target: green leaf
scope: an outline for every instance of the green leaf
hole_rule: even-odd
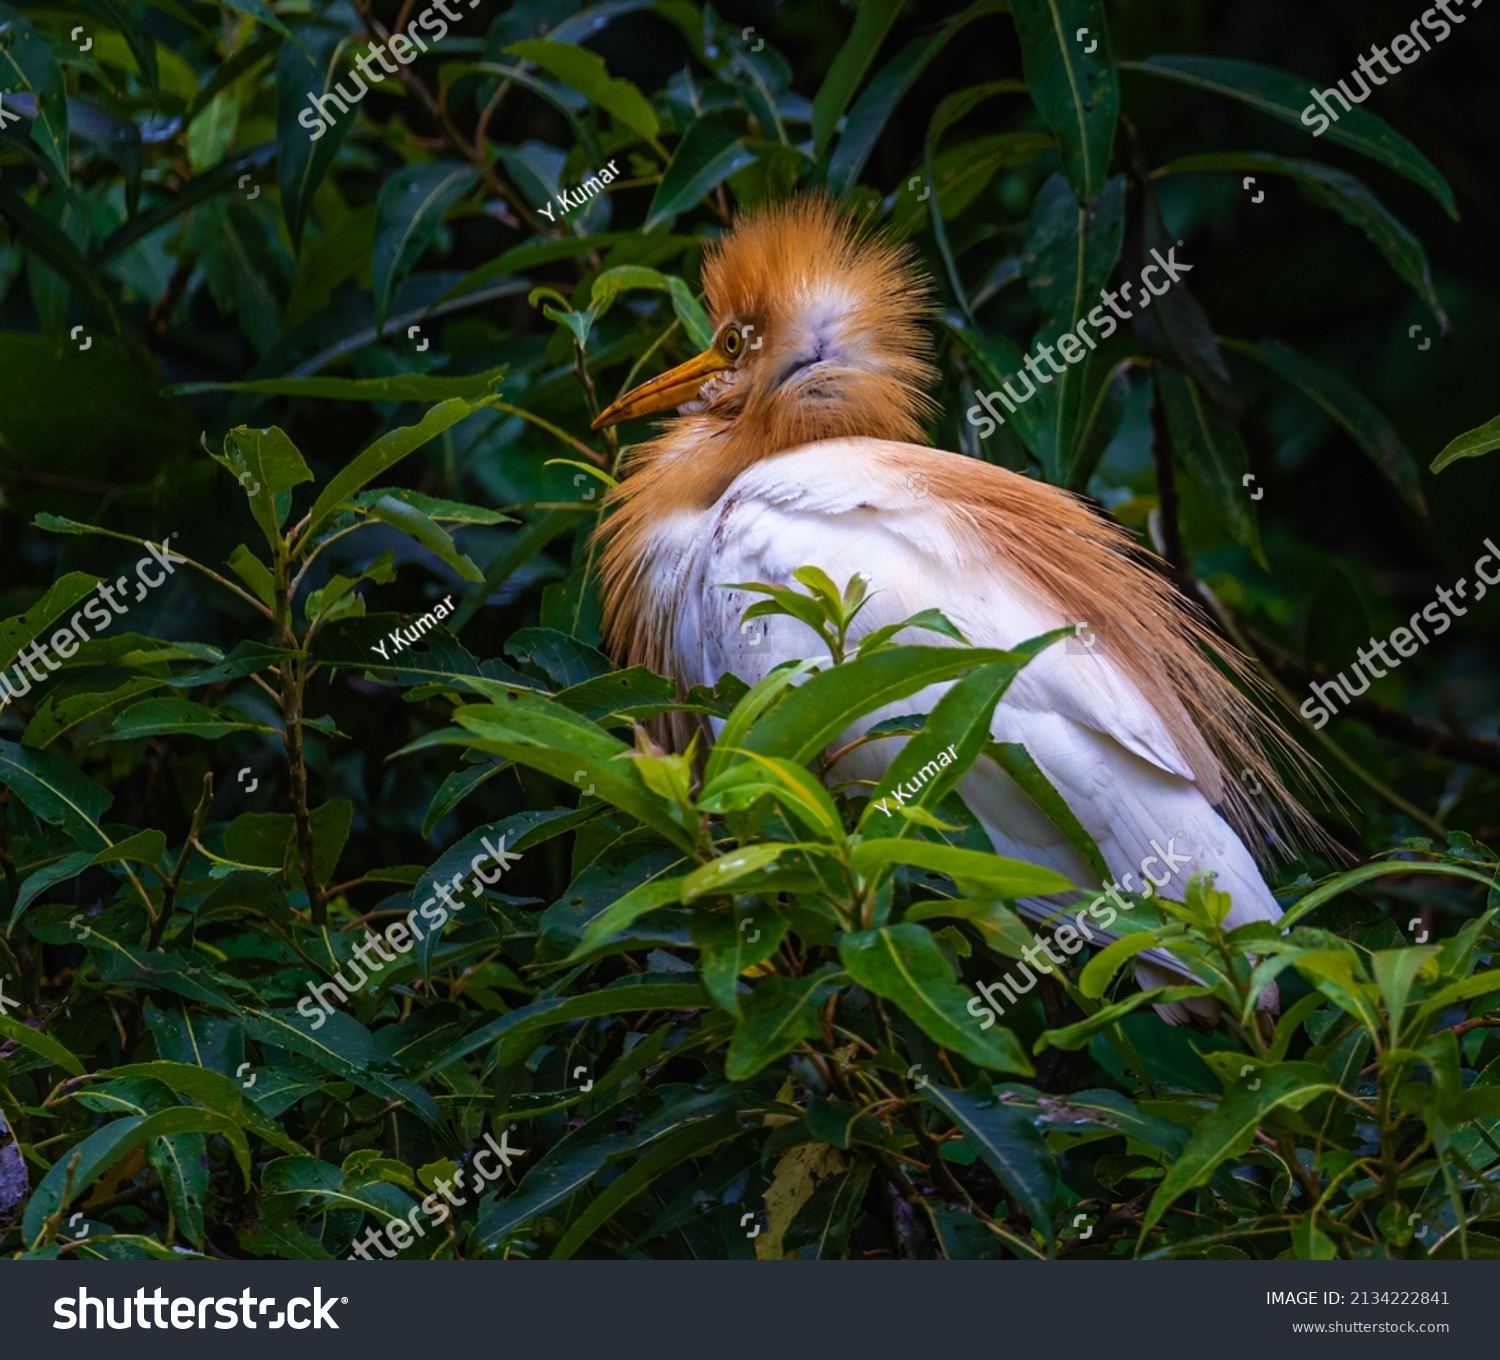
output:
[[[1179,1196],[1206,1182],[1223,1162],[1244,1152],[1252,1142],[1256,1127],[1281,1105],[1297,1110],[1317,1095],[1336,1088],[1322,1068],[1310,1063],[1296,1062],[1263,1068],[1258,1090],[1239,1089],[1200,1120],[1182,1153],[1173,1161],[1152,1200],[1142,1226],[1143,1236],[1158,1222]]]
[[[605,271],[595,279],[591,293],[591,310],[597,318],[603,316],[621,291],[633,288],[649,289],[666,292],[670,298],[674,312],[692,342],[704,350],[712,343],[713,329],[706,312],[680,277],[663,275],[660,271],[639,265],[620,265]],[[589,465],[557,460],[569,466],[576,466],[613,486],[613,480],[601,471]]]
[[[860,1158],[848,1172],[826,1175],[800,1209],[781,1237],[784,1251],[793,1252],[804,1246],[817,1246],[817,1259],[848,1258],[849,1238],[857,1224],[875,1165],[871,1158]]]
[[[1464,458],[1476,457],[1500,447],[1500,415],[1479,427],[1458,436],[1447,444],[1433,462],[1430,469],[1435,473],[1441,471],[1454,462]]]
[[[609,77],[602,58],[580,46],[539,39],[531,39],[513,43],[504,49],[506,53],[532,62],[581,94],[597,107],[611,114],[616,120],[648,141],[654,140],[659,130],[659,121],[651,104],[630,81]]]
[[[205,1239],[205,1206],[209,1198],[210,1168],[205,1137],[201,1133],[159,1135],[149,1141],[147,1151],[149,1161],[157,1174],[179,1232],[190,1241],[201,1247]]]
[[[144,863],[154,867],[159,864],[166,852],[166,839],[164,833],[155,829],[146,829],[118,842],[94,856],[91,862],[94,866],[126,861]]]
[[[1157,55],[1140,62],[1119,62],[1120,69],[1144,72],[1236,99],[1295,127],[1311,129],[1323,114],[1320,106],[1310,100],[1310,89],[1317,83],[1258,63],[1227,58],[1179,55]],[[1451,187],[1420,151],[1379,117],[1360,106],[1343,113],[1322,133],[1328,140],[1375,159],[1430,192],[1455,221],[1459,218]]]
[[[474,765],[468,766],[448,776],[434,795],[423,819],[421,833],[424,838],[431,836],[437,825],[455,810],[459,805],[482,785],[509,766],[505,761],[487,761]]]
[[[1442,988],[1424,1000],[1414,1014],[1411,1028],[1418,1030],[1425,1024],[1430,1022],[1448,1008],[1463,1002],[1500,991],[1500,971],[1485,970]]]
[[[374,671],[382,681],[389,677],[396,683],[411,686],[432,683],[447,685],[461,691],[467,682],[481,682],[480,663],[439,625],[422,633],[417,643],[404,645],[400,651],[390,651],[389,633],[409,621],[392,614],[343,617],[319,629],[313,648],[313,657],[319,664],[346,667],[358,672]],[[387,645],[388,655],[382,658],[375,644]]]
[[[95,314],[106,320],[114,335],[121,335],[121,324],[109,294],[100,284],[96,267],[86,258],[62,230],[12,189],[0,189],[0,215],[10,223],[13,245],[22,246],[57,275],[80,300],[91,304]]]
[[[602,676],[594,677],[563,690],[556,696],[559,702],[590,719],[609,727],[623,721],[639,722],[679,707],[676,684],[638,665]]]
[[[1190,376],[1171,366],[1161,362],[1154,367],[1160,398],[1164,405],[1174,453],[1208,498],[1236,542],[1247,548],[1263,567],[1267,565],[1256,524],[1253,507],[1242,479],[1249,471],[1248,456],[1238,431],[1211,405]]]
[[[878,870],[894,863],[909,865],[940,873],[1004,899],[1012,899],[1074,890],[1078,886],[1062,875],[1043,867],[989,853],[922,841],[889,838],[862,841],[852,852],[852,866],[862,877],[870,877]]]
[[[352,1209],[359,1214],[368,1214],[381,1222],[405,1218],[414,1206],[410,1197],[394,1185],[380,1180],[362,1182],[353,1171],[348,1175],[340,1168],[312,1156],[301,1155],[274,1160],[266,1166],[262,1179],[262,1189],[268,1195],[305,1195],[312,1201],[328,1207]]]
[[[814,659],[781,664],[744,694],[735,706],[708,755],[705,767],[704,781],[705,787],[713,783],[733,759],[737,759],[754,724],[771,708],[787,689],[803,678],[817,670],[818,662]]]
[[[884,649],[821,672],[795,688],[738,743],[744,749],[806,765],[859,717],[975,668],[987,665],[1010,665],[1018,669],[1031,657],[1024,650],[1008,651],[943,647],[901,646]]]
[[[695,840],[678,813],[649,789],[627,747],[597,726],[557,702],[527,691],[513,690],[513,700],[504,707],[475,705],[458,709],[454,716],[463,731],[438,733],[426,739],[427,744],[463,744],[498,754],[551,775],[576,788],[593,787],[597,796],[650,827],[683,850],[691,850]]]
[[[75,878],[94,863],[94,856],[88,849],[65,855],[55,862],[26,876],[17,892],[8,927],[13,930],[30,904],[54,885]]]
[[[1090,959],[1079,976],[1078,988],[1082,995],[1091,999],[1101,998],[1122,966],[1136,954],[1157,946],[1158,941],[1154,932],[1142,931],[1119,937]]]
[[[129,1151],[152,1138],[180,1133],[222,1134],[232,1145],[246,1185],[250,1180],[250,1155],[243,1131],[233,1121],[209,1111],[181,1106],[146,1116],[133,1116],[109,1122],[78,1143],[64,1150],[33,1193],[22,1221],[26,1242],[35,1242],[50,1216],[67,1207],[62,1198],[66,1187],[74,1201]],[[77,1158],[77,1166],[69,1183],[69,1165]]]
[[[706,987],[720,1008],[732,1014],[739,1014],[739,979],[747,969],[770,958],[776,951],[787,932],[787,919],[782,913],[763,907],[751,907],[742,913],[699,910],[693,914],[690,927],[692,943],[700,949],[699,973]]]
[[[1096,843],[1023,745],[1019,743],[991,743],[985,747],[987,753],[1042,811],[1086,861],[1090,869],[1103,884],[1111,882],[1113,877]]]
[[[693,1157],[702,1155],[741,1132],[737,1117],[732,1111],[720,1113],[690,1122],[646,1147],[638,1158],[600,1194],[572,1224],[548,1257],[552,1260],[568,1260],[585,1244],[592,1233],[633,1200],[642,1195],[658,1177]]]
[[[233,87],[219,91],[188,125],[186,140],[188,165],[195,174],[204,173],[220,163],[232,144],[240,122],[240,107],[237,93]]]
[[[484,574],[467,555],[460,552],[449,534],[423,512],[405,501],[387,495],[368,509],[368,515],[372,519],[391,524],[425,547],[455,571],[464,579],[474,583],[483,583]]]
[[[275,732],[270,726],[242,719],[227,710],[209,708],[188,699],[168,697],[142,700],[128,708],[116,718],[105,741],[124,741],[152,736],[185,735],[214,741],[239,731]]]
[[[668,281],[674,312],[691,342],[701,350],[705,350],[712,344],[714,333],[712,323],[704,307],[700,304],[680,277],[674,275],[669,277]]]
[[[1060,174],[1049,178],[1038,193],[1032,209],[1026,245],[1027,271],[1031,292],[1043,322],[1030,348],[1037,353],[1043,344],[1055,347],[1064,336],[1073,335],[1070,350],[1087,353],[1077,327],[1097,343],[1097,332],[1089,330],[1087,315],[1099,306],[1101,292],[1119,260],[1124,235],[1125,177],[1120,174],[1108,180],[1097,195],[1081,206]],[[1038,407],[1037,450],[1048,480],[1057,485],[1071,479],[1077,455],[1077,431],[1083,417],[1082,399],[1087,386],[1087,361],[1065,362],[1061,373],[1036,386]]]
[[[453,375],[401,373],[372,378],[308,377],[287,376],[236,382],[198,382],[173,385],[166,390],[173,396],[190,396],[212,391],[226,391],[357,402],[433,402],[453,398],[476,400],[496,392],[507,369],[504,365],[471,374]]]
[[[572,258],[585,252],[604,251],[639,239],[637,232],[602,232],[583,237],[567,237],[561,240],[533,240],[512,248],[465,275],[440,301],[446,301],[466,295],[493,281],[531,272],[544,265]],[[698,244],[696,238],[686,236],[663,236],[652,242],[665,252]]]
[[[320,1243],[290,1223],[274,1223],[262,1217],[253,1228],[248,1228],[238,1233],[238,1240],[243,1247],[261,1257],[275,1260],[324,1262],[334,1259]]]
[[[1044,132],[1024,129],[1016,131],[984,134],[946,148],[940,154],[924,147],[924,172],[934,192],[925,201],[914,192],[916,186],[908,179],[893,210],[893,223],[903,232],[913,232],[927,219],[929,207],[936,207],[931,220],[950,280],[955,283],[955,294],[962,297],[961,281],[947,245],[946,222],[960,215],[984,193],[1004,170],[1027,164],[1055,150],[1053,138]],[[1024,83],[1017,81],[994,82],[997,94],[1025,90]],[[928,134],[930,140],[938,118],[936,113]]]
[[[383,180],[377,201],[376,237],[372,266],[376,328],[383,330],[392,294],[400,281],[409,273],[438,230],[448,209],[474,187],[478,178],[471,168],[446,162],[423,162],[402,167]]]
[[[276,67],[276,146],[282,209],[294,248],[299,248],[312,200],[357,117],[355,109],[341,115],[330,105],[333,118],[320,133],[299,123],[299,119],[310,107],[310,96],[321,97],[329,91],[335,79],[334,60],[347,35],[345,27],[309,23],[296,26],[293,40],[281,43]],[[315,116],[312,123],[324,122]]]
[[[663,906],[674,904],[681,901],[686,875],[669,878],[649,880],[624,895],[589,920],[578,945],[566,960],[572,962],[585,957],[642,916]]]
[[[276,30],[255,32],[224,61],[215,63],[197,86],[183,114],[184,123],[190,127],[200,114],[212,104],[219,92],[235,84],[243,74],[280,50],[282,44]],[[147,41],[142,50],[138,51],[132,42],[132,52],[144,73],[143,57],[148,56],[153,67],[148,79],[154,88],[157,83],[154,43],[142,32]],[[128,17],[117,20],[128,41],[131,36]],[[103,0],[106,5],[114,7],[116,13],[120,14],[120,0]]]
[[[250,16],[285,36],[290,37],[290,32],[287,28],[269,7],[265,0],[224,0],[225,5],[231,9]]]
[[[758,786],[769,788],[780,803],[816,835],[835,843],[844,840],[843,824],[839,809],[822,784],[802,766],[749,752],[745,763],[735,767],[713,786],[730,785],[742,779],[752,781]],[[701,799],[710,796],[710,789],[704,789]]]
[[[683,900],[690,902],[703,897],[716,897],[728,893],[768,893],[782,884],[781,874],[787,869],[779,863],[785,857],[792,857],[796,862],[791,871],[794,884],[804,879],[804,855],[825,849],[816,843],[768,842],[743,846],[711,860],[688,875],[681,888]]]
[[[1291,1225],[1291,1236],[1293,1248],[1293,1260],[1334,1260],[1338,1253],[1332,1240],[1317,1227],[1314,1214],[1309,1212],[1304,1214]]]
[[[43,150],[62,184],[70,184],[69,163],[69,127],[65,79],[46,38],[9,5],[0,4],[0,32],[6,36],[0,46],[0,85],[10,92],[16,80],[35,97],[35,110],[30,137]]]
[[[203,669],[181,673],[163,681],[165,685],[177,688],[195,688],[218,684],[262,671],[281,664],[298,653],[286,649],[271,647],[252,640],[246,640],[237,644],[228,656]],[[144,660],[177,660],[177,656],[168,653],[159,657],[149,657]],[[216,651],[207,649],[216,655]]]
[[[908,808],[930,810],[938,806],[972,767],[989,742],[994,711],[1022,665],[1011,662],[979,667],[950,687],[927,716],[921,732],[906,742],[878,782],[860,818],[859,829],[862,837],[904,836],[914,829],[911,819],[901,814]],[[1049,644],[1046,638],[1024,642],[1016,654],[1030,658]],[[898,806],[894,791],[899,789],[906,801]]]
[[[254,429],[241,425],[231,430],[225,438],[223,462],[237,478],[241,489],[248,497],[252,514],[270,545],[275,546],[290,507],[290,498],[284,494],[296,486],[313,480],[313,474],[291,440],[278,428]]]
[[[334,799],[312,810],[309,819],[314,836],[313,871],[320,884],[326,885],[332,882],[352,825],[353,805],[349,799]]]
[[[822,972],[795,979],[772,975],[759,980],[740,1004],[740,1017],[730,1041],[725,1068],[725,1076],[732,1082],[748,1080],[803,1041],[820,1035],[819,1009],[838,988],[840,975]]]
[[[746,166],[755,163],[757,156],[735,122],[725,114],[710,114],[692,122],[678,143],[657,187],[646,216],[643,231],[653,232],[673,222],[681,213],[690,209],[714,189]]]
[[[435,1072],[472,1053],[499,1043],[500,1066],[525,1059],[547,1031],[572,1021],[606,1015],[618,1015],[657,1010],[671,1011],[709,1008],[712,1000],[701,986],[689,983],[640,982],[630,977],[600,990],[565,998],[553,997],[530,1003],[475,1029],[429,1064],[418,1080],[426,1080]]]
[[[1452,327],[1434,287],[1427,255],[1419,239],[1402,224],[1359,179],[1348,173],[1314,162],[1251,152],[1234,152],[1190,156],[1174,161],[1155,173],[1159,175],[1194,171],[1249,170],[1291,176],[1305,198],[1316,205],[1336,211],[1346,222],[1362,231],[1398,274],[1434,312],[1446,337]]]
[[[436,523],[489,526],[514,522],[510,516],[489,508],[429,495],[407,488],[393,487],[367,490],[349,499],[349,505],[358,511],[368,512],[373,505],[389,499],[414,507]],[[372,568],[367,568],[360,579],[395,580],[394,575],[377,574]]]
[[[915,922],[946,918],[968,921],[983,934],[991,947],[1013,958],[1022,958],[1025,950],[1036,943],[1031,931],[1014,911],[995,900],[986,898],[943,898],[919,903],[907,909],[904,914],[904,920]]]
[[[831,64],[813,101],[812,128],[816,159],[822,161],[829,142],[855,91],[863,80],[903,6],[902,0],[866,0],[858,6],[850,33]]]
[[[83,0],[84,6],[103,17],[118,29],[154,96],[160,90],[160,76],[154,39],[141,22],[134,17],[121,0]],[[257,38],[272,38],[271,43],[262,49],[261,56],[275,47],[274,35],[260,34]],[[233,65],[233,59],[223,65]]]
[[[1026,81],[1007,78],[972,86],[949,95],[941,101],[932,115],[924,140],[929,158],[937,153],[942,138],[949,128],[960,121],[982,103],[990,99],[1009,94],[1028,94]],[[1032,136],[1037,138],[1040,146],[1051,147],[1053,143],[1051,138],[1040,134],[1020,132],[1000,135],[1008,138]],[[942,188],[940,184],[936,189],[941,196]],[[990,139],[984,138],[979,144],[985,144]]]
[[[90,595],[100,583],[98,578],[79,572],[69,572],[56,580],[35,603],[22,614],[0,622],[0,669],[8,669],[17,659],[21,651],[44,634],[47,629]]]
[[[1388,418],[1354,387],[1336,373],[1310,361],[1286,345],[1274,341],[1257,345],[1220,337],[1221,346],[1261,362],[1309,398],[1350,434],[1389,482],[1419,513],[1427,513],[1417,463]]]
[[[1411,989],[1423,967],[1439,954],[1439,946],[1432,946],[1373,951],[1369,957],[1369,966],[1380,991],[1388,1019],[1390,1033],[1395,1036],[1400,1034],[1402,1021]]]
[[[232,552],[227,563],[231,571],[245,583],[256,597],[269,607],[275,607],[275,584],[270,569],[244,544],[239,544]]]
[[[75,1077],[82,1076],[86,1070],[80,1059],[58,1040],[38,1028],[33,1028],[15,1017],[0,1011],[0,1038],[32,1051]]]
[[[504,650],[520,664],[542,672],[550,682],[560,688],[572,688],[598,678],[611,677],[613,668],[608,657],[597,649],[560,630],[543,627],[526,627],[513,632],[505,644]]]
[[[1033,1068],[1011,1030],[998,1026],[984,1030],[967,1010],[970,993],[954,981],[953,970],[925,927],[910,922],[893,926],[843,934],[838,943],[840,960],[859,984],[894,1003],[936,1043],[983,1067],[1030,1076]]]
[[[826,180],[835,195],[845,195],[855,186],[884,128],[906,94],[941,50],[975,19],[1007,9],[1007,0],[979,0],[954,18],[944,20],[925,35],[910,40],[874,77],[850,110],[828,166]]]
[[[1123,1000],[1101,1008],[1077,1023],[1045,1031],[1036,1042],[1035,1051],[1040,1052],[1050,1047],[1067,1050],[1077,1050],[1085,1047],[1094,1036],[1114,1028],[1121,1019],[1148,1005],[1159,1005],[1211,995],[1212,989],[1205,986],[1173,986],[1153,988],[1129,994]]]
[[[431,1096],[414,1082],[389,1078],[375,1070],[386,1062],[368,1029],[344,1013],[316,1011],[319,1023],[313,1026],[299,1010],[277,1011],[247,1007],[242,1010],[247,1034],[263,1043],[308,1057],[326,1070],[388,1100],[407,1106],[433,1128],[441,1128],[444,1120]]]
[[[1027,1110],[1040,1132],[1055,1131],[1068,1134],[1089,1133],[1130,1137],[1173,1158],[1179,1155],[1190,1134],[1177,1123],[1144,1114],[1134,1102],[1117,1092],[1109,1090],[1084,1090],[1056,1096],[1013,1084],[1006,1084],[997,1088],[997,1093],[1007,1106]]]
[[[0,740],[0,784],[10,789],[23,804],[43,822],[60,827],[81,847],[93,851],[113,844],[98,824],[112,801],[112,795],[77,771],[71,761],[49,752],[31,751],[8,741]]]
[[[1119,89],[1111,55],[1103,0],[1012,0],[1011,8],[1021,42],[1025,79],[1039,110],[1056,137],[1062,152],[1063,169],[1079,201],[1093,199],[1105,186],[1119,111]],[[1078,38],[1078,30],[1087,28],[1087,45]]]
[[[644,289],[665,292],[669,291],[668,277],[656,269],[636,264],[627,264],[608,268],[596,276],[591,286],[590,297],[590,309],[598,319],[605,315],[622,293],[635,289]]]
[[[1463,878],[1493,889],[1496,885],[1494,873],[1486,875],[1456,864],[1400,860],[1384,860],[1358,867],[1333,876],[1307,892],[1280,918],[1279,927],[1288,929],[1310,913],[1341,894],[1378,878],[1407,874],[1434,875]]]
[[[310,543],[318,528],[341,505],[355,493],[407,456],[488,404],[488,400],[473,402],[453,397],[432,408],[417,424],[391,430],[371,444],[329,482],[313,506],[306,529],[298,540],[299,547]]]
[[[1051,1217],[1059,1186],[1058,1167],[1028,1109],[989,1095],[951,1089],[930,1083],[924,1088],[926,1099],[949,1116],[1031,1220],[1035,1228],[1050,1242]]]
[[[925,629],[950,638],[961,645],[969,645],[968,641],[953,623],[938,609],[924,609],[900,622],[883,626],[863,635],[859,641],[859,654],[865,655],[885,645],[893,638],[908,628]]]
[[[1148,353],[1174,360],[1223,411],[1237,411],[1240,403],[1207,315],[1189,287],[1170,287],[1148,308],[1145,296],[1132,321],[1135,338],[1121,337],[1131,349],[1143,343]],[[1167,231],[1156,192],[1148,185],[1141,192],[1141,208],[1137,218],[1140,229],[1130,234],[1133,248],[1130,264],[1144,277],[1145,269],[1158,258],[1170,260],[1177,245]]]
[[[605,1166],[610,1158],[634,1146],[633,1134],[614,1128],[618,1111],[612,1110],[560,1140],[528,1171],[518,1187],[495,1202],[484,1202],[472,1237],[484,1250],[493,1251],[509,1236],[584,1188]]]
[[[276,1147],[292,1155],[300,1155],[304,1150],[285,1133],[275,1121],[266,1117],[247,1096],[239,1081],[210,1068],[184,1063],[158,1060],[112,1068],[108,1074],[111,1079],[141,1077],[159,1081],[179,1096],[185,1096],[203,1107],[234,1121]]]

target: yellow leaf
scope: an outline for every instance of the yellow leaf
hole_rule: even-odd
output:
[[[782,1246],[784,1234],[799,1210],[808,1200],[825,1177],[843,1170],[846,1162],[838,1149],[822,1142],[797,1146],[787,1151],[778,1162],[765,1197],[766,1228],[755,1238],[756,1254],[758,1260],[778,1260],[795,1259],[795,1255],[785,1252]]]

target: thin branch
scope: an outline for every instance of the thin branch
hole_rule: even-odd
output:
[[[547,431],[570,446],[597,466],[604,467],[608,461],[606,456],[592,449],[550,422],[541,417],[505,402],[494,401],[494,407],[528,421]],[[588,388],[592,393],[592,384]]]
[[[164,882],[161,912],[152,923],[148,948],[154,950],[160,943],[168,920],[172,912],[175,898],[192,851],[210,807],[213,795],[213,774],[210,770],[204,774],[202,792],[179,856],[170,876]]]
[[[1490,738],[1472,736],[1426,718],[1394,709],[1369,698],[1356,696],[1344,705],[1343,713],[1370,728],[1373,732],[1399,744],[1431,754],[1500,773],[1500,743]],[[1268,667],[1290,685],[1301,687],[1328,676],[1322,670],[1308,667],[1271,641],[1253,630],[1246,630]]]
[[[1289,714],[1293,714],[1312,739],[1354,776],[1379,796],[1440,840],[1447,835],[1440,822],[1384,784],[1349,755],[1325,733],[1299,712],[1296,696],[1290,691],[1237,624],[1232,614],[1206,585],[1196,579],[1189,570],[1166,564],[1164,571],[1190,599],[1206,607],[1226,638],[1253,663],[1259,676]]]
[[[1188,569],[1178,516],[1178,498],[1172,461],[1172,452],[1162,396],[1158,385],[1151,404],[1152,448],[1156,468],[1160,509],[1160,530],[1165,559],[1181,573]]]

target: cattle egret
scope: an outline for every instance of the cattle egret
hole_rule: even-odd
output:
[[[689,688],[730,672],[753,684],[780,663],[822,650],[801,622],[776,615],[744,630],[740,616],[755,597],[724,583],[793,584],[792,572],[810,563],[841,583],[862,572],[873,597],[858,621],[869,631],[937,607],[977,646],[1007,648],[1050,630],[1087,623],[1076,642],[1052,646],[1023,670],[994,714],[993,739],[1023,744],[1094,840],[1117,879],[1176,837],[1180,891],[1192,873],[1210,869],[1233,899],[1230,926],[1281,915],[1247,844],[1264,845],[1273,819],[1249,791],[1301,819],[1267,752],[1286,742],[1234,685],[1248,670],[1123,530],[1068,492],[976,459],[924,446],[923,420],[930,414],[929,288],[905,247],[857,226],[827,200],[813,196],[742,218],[707,252],[702,279],[715,337],[706,352],[626,393],[598,416],[594,429],[677,407],[658,436],[628,451],[601,527],[605,643],[628,664],[643,664]],[[1087,886],[1088,865],[1040,809],[1000,767],[982,758],[958,787],[999,853],[1052,868]],[[831,778],[877,781],[901,746],[896,740],[867,743],[841,759]],[[867,717],[848,736],[886,718],[929,710],[947,687],[935,686]],[[1183,980],[1165,955],[1139,969],[1146,986]],[[1033,919],[1057,911],[1054,903],[1022,903]],[[673,737],[682,746],[692,730],[679,714]],[[1174,1022],[1188,1018],[1180,1002],[1161,1009]],[[1193,998],[1187,1005],[1207,1017],[1214,1008]],[[907,633],[902,640],[934,642],[934,634]],[[1275,1008],[1274,987],[1260,1003]]]

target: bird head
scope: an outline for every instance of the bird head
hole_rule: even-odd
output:
[[[933,312],[928,281],[915,267],[910,248],[863,228],[825,197],[807,196],[744,216],[706,253],[702,280],[715,337],[705,352],[630,391],[603,411],[593,424],[595,430],[675,407],[697,441],[716,436],[752,441],[759,456],[819,440],[861,436],[924,443],[923,420],[933,408],[925,390],[934,376],[924,320]]]

